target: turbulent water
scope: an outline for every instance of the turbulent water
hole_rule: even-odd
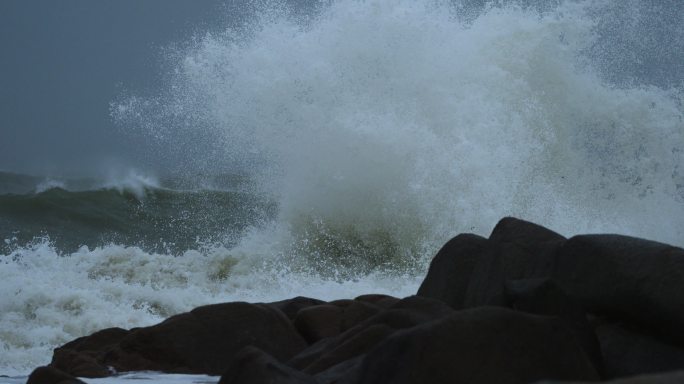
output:
[[[567,235],[583,232],[618,232],[681,245],[684,232],[684,56],[684,13],[680,2],[629,1],[479,4],[475,1],[453,2],[344,0],[304,9],[269,3],[253,9],[253,15],[225,30],[197,36],[164,51],[169,65],[166,86],[153,96],[137,96],[131,91],[112,102],[112,114],[125,134],[150,142],[149,151],[180,165],[162,172],[125,171],[88,179],[0,174],[0,352],[0,374],[21,374],[49,361],[54,346],[105,327],[147,325],[199,305],[226,300],[270,301],[300,295],[331,299],[373,292],[404,296],[415,292],[430,259],[445,240],[462,231],[487,235],[501,216],[512,215],[537,222]]]

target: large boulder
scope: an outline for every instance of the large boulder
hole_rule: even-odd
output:
[[[466,307],[467,295],[471,281],[477,278],[474,272],[480,261],[490,256],[496,251],[488,240],[480,236],[472,234],[460,234],[449,241],[443,246],[432,260],[427,274],[416,295],[441,300],[455,309],[462,309]]]
[[[565,242],[566,238],[555,232],[539,225],[507,216],[499,221],[490,235],[489,241],[498,244],[498,252],[504,274],[503,279],[517,279],[544,278],[550,275],[555,265],[555,256],[558,250]]]
[[[606,384],[679,384],[684,383],[684,371],[671,372],[648,375],[640,375],[632,377],[613,380],[602,382]],[[570,382],[564,381],[560,382],[556,381],[541,381],[536,384],[593,384],[593,382],[580,382],[576,381]]]
[[[556,253],[565,241],[564,237],[539,225],[513,218],[504,218],[496,226],[488,239],[472,234],[460,234],[445,244],[432,261],[427,275],[418,291],[418,295],[442,300],[456,309],[471,308],[486,305],[494,305],[505,306],[505,285],[507,280],[538,278],[549,277],[554,270]]]
[[[120,341],[131,332],[120,328],[109,328],[97,332],[92,335],[78,338],[54,350],[53,356],[50,365],[51,366],[75,376],[94,378],[110,376],[114,371],[110,368],[102,363],[109,352],[117,346]]]
[[[570,239],[559,249],[552,277],[568,294],[581,302],[588,311],[631,321],[659,332],[668,339],[673,339],[684,345],[684,262],[684,249],[652,241],[619,235],[580,235]]]
[[[506,296],[508,304],[513,309],[533,314],[555,317],[562,321],[573,334],[599,374],[603,375],[604,369],[603,357],[600,344],[592,325],[589,321],[585,312],[581,305],[570,297],[552,280],[546,279],[531,279],[511,280],[506,282]]]
[[[293,298],[275,302],[268,303],[268,305],[277,309],[284,313],[292,322],[299,312],[301,310],[313,306],[319,305],[326,304],[326,302],[321,300],[305,297],[300,296]]]
[[[319,381],[315,378],[283,364],[268,354],[257,348],[251,347],[244,347],[235,357],[221,377],[218,384],[319,384]]]
[[[173,316],[154,326],[139,328],[107,338],[98,333],[67,344],[57,350],[53,360],[56,366],[68,373],[88,377],[99,377],[117,372],[149,370],[178,373],[200,373],[212,375],[220,375],[241,349],[247,346],[253,346],[261,349],[281,360],[287,360],[305,348],[307,344],[284,313],[272,305],[235,302],[198,307],[189,312]],[[108,342],[95,342],[105,338]]]
[[[625,324],[603,321],[605,320],[595,321],[595,332],[600,342],[605,368],[606,377],[614,378],[625,377],[643,374],[680,370],[684,369],[684,349],[650,336],[647,331]]]
[[[158,370],[170,372],[199,373],[218,375],[224,372],[226,366],[241,349],[247,346],[252,346],[262,349],[278,359],[284,360],[288,359],[305,348],[307,344],[294,328],[289,320],[281,311],[264,304],[251,304],[239,302],[201,306],[187,313],[171,317],[158,325],[139,329],[123,339],[120,345],[120,356],[107,362],[119,371],[142,370]]]
[[[438,300],[414,296],[412,296],[395,302],[385,309],[361,322],[335,337],[323,339],[303,351],[288,362],[289,365],[310,374],[318,374],[363,355],[372,349],[390,335],[398,330],[408,328],[452,314],[453,310],[444,303]]]
[[[85,384],[83,381],[69,374],[59,370],[56,368],[48,366],[43,366],[35,369],[29,376],[26,384]]]
[[[459,311],[441,319],[396,332],[366,355],[361,364],[342,379],[340,383],[376,384],[471,383],[523,384],[542,379],[573,380],[594,380],[599,378],[597,373],[570,330],[559,320],[548,317],[536,316],[497,307],[484,307],[470,310]]]
[[[506,306],[521,311],[559,317],[570,327],[600,372],[602,363],[601,353],[607,357],[605,376],[610,378],[627,374],[652,372],[664,369],[684,369],[680,357],[684,343],[684,269],[684,250],[658,242],[618,235],[580,235],[568,239],[539,225],[512,218],[504,218],[497,225],[488,239],[473,235],[459,235],[447,243],[434,258],[418,295],[440,299],[456,309],[471,308],[486,305]],[[588,324],[585,312],[597,318],[607,318],[613,323],[625,325],[621,329],[605,326],[600,329],[601,354],[597,346],[594,328]],[[533,281],[546,282],[536,288],[530,285]]]
[[[336,336],[381,311],[382,307],[369,303],[371,302],[360,300],[339,300],[326,304],[311,306],[303,309],[298,312],[294,320],[294,325],[303,337],[310,343],[314,343],[322,339]]]

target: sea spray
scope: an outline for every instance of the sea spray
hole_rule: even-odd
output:
[[[502,215],[517,215],[566,232],[618,232],[678,243],[684,224],[673,219],[682,213],[681,145],[683,137],[681,96],[675,83],[672,88],[611,83],[604,67],[595,65],[593,52],[605,37],[602,17],[612,17],[604,3],[568,2],[544,12],[523,5],[487,6],[468,19],[459,18],[458,8],[439,2],[340,1],[322,9],[304,23],[285,12],[269,9],[245,29],[206,35],[185,51],[172,56],[178,60],[168,88],[153,100],[129,98],[114,108],[114,114],[130,128],[143,127],[154,134],[157,127],[182,144],[187,134],[217,136],[226,153],[259,182],[258,188],[279,203],[279,222],[289,227],[296,239],[313,227],[349,233],[361,238],[373,231],[381,231],[401,250],[417,248],[416,258],[461,230],[486,233]],[[186,114],[198,125],[189,128]],[[135,124],[137,116],[144,116],[144,124]],[[156,114],[148,113],[150,102]]]

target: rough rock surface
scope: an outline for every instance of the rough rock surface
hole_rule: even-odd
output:
[[[684,250],[664,244],[637,238],[615,235],[583,235],[571,238],[560,248],[552,277],[569,295],[578,299],[589,311],[626,319],[659,331],[684,345],[684,283],[683,275],[684,267]]]
[[[485,307],[455,313],[442,319],[416,326],[394,334],[367,355],[355,375],[346,378],[345,383],[377,384],[386,383],[398,384],[421,383],[475,383],[527,383],[543,378],[585,380],[598,379],[598,375],[568,328],[560,321],[547,317],[534,316],[502,308]]]
[[[147,370],[182,373],[204,373],[217,376],[225,371],[226,365],[242,348],[251,345],[262,349],[280,359],[287,359],[304,349],[307,345],[285,314],[273,306],[236,302],[198,307],[191,311],[171,317],[157,325],[126,331],[120,339],[111,338],[112,343],[99,343],[90,338],[100,339],[100,333],[67,344],[58,349],[53,357],[53,364],[68,373],[85,377],[101,377],[105,373]]]
[[[250,346],[243,349],[233,360],[230,364],[227,370],[221,377],[219,384],[237,384],[241,383],[260,384],[318,384],[319,382],[313,377],[281,363],[276,359],[262,351],[256,348]]]

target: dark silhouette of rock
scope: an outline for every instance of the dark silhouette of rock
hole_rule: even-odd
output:
[[[383,310],[383,307],[373,304],[369,301],[358,300],[351,300],[346,305],[342,306],[341,331],[344,332],[354,327],[360,323],[375,315]],[[391,307],[392,304],[386,301],[387,308]],[[393,302],[395,305],[399,300]]]
[[[401,299],[373,294],[329,302],[303,297],[264,304],[228,303],[205,306],[169,318],[154,326],[127,330],[111,328],[75,340],[55,349],[51,366],[38,368],[29,379],[30,384],[80,384],[78,377],[103,377],[118,372],[146,370],[180,373],[222,374],[221,384],[261,383],[288,384],[528,383],[540,380],[593,380],[684,369],[684,250],[648,240],[616,235],[580,235],[569,239],[538,225],[514,218],[503,218],[487,239],[473,234],[460,234],[445,244],[433,260],[417,295]],[[684,382],[682,372],[636,377],[613,383],[663,383]]]
[[[591,312],[628,320],[658,331],[681,344],[684,344],[684,262],[684,250],[657,242],[619,235],[581,235],[569,239],[559,251],[552,278],[572,297],[580,301],[585,308]]]
[[[438,300],[416,296],[412,296],[398,301],[386,309],[358,324],[336,337],[320,341],[305,350],[293,358],[288,364],[311,374],[317,374],[345,361],[365,354],[388,336],[400,329],[408,328],[452,314],[453,310],[444,303]]]
[[[357,369],[341,379],[340,383],[376,384],[441,383],[491,383],[504,384],[527,383],[542,379],[575,380],[598,380],[598,375],[570,331],[557,319],[526,314],[503,308],[484,307],[454,313],[447,317],[394,333],[376,348],[368,353]]]
[[[625,347],[631,345],[640,345],[654,355],[650,358],[643,353],[630,368],[614,359],[604,375],[609,378],[629,372],[640,373],[662,368],[684,369],[679,363],[679,351],[684,342],[684,262],[684,250],[657,242],[619,235],[580,235],[568,239],[539,225],[512,218],[504,218],[497,225],[488,239],[473,235],[459,235],[447,243],[434,258],[418,294],[442,300],[456,309],[470,308],[488,305],[508,306],[526,312],[557,316],[566,321],[601,373],[601,360],[591,326],[587,324],[585,312],[627,324],[629,329],[640,329],[632,334],[632,342],[612,340],[613,345],[623,344],[624,348],[602,349],[611,358],[631,350],[629,356],[637,356],[638,349]],[[515,287],[522,281],[549,281],[535,289]],[[657,345],[670,345],[672,349],[655,347]],[[601,343],[606,343],[613,339],[607,338]]]
[[[487,305],[505,306],[505,282],[509,280],[550,277],[555,264],[555,255],[558,249],[565,241],[565,237],[538,225],[514,218],[504,218],[496,225],[489,239],[470,234],[461,234],[452,239],[440,250],[432,261],[427,275],[418,291],[418,295],[442,300],[456,309],[470,308]]]
[[[312,376],[306,374],[282,364],[271,356],[257,348],[251,347],[246,347],[238,353],[220,379],[219,384],[319,384],[318,380]]]
[[[464,308],[472,308],[485,305],[492,305],[507,306],[505,288],[506,282],[512,280],[543,278],[550,276],[555,263],[555,253],[566,239],[560,235],[539,225],[509,217],[501,220],[493,230],[488,240],[489,252],[482,253],[473,269],[464,302]]]
[[[105,361],[119,371],[144,370],[158,370],[166,372],[201,373],[219,375],[225,370],[226,366],[241,349],[247,346],[253,346],[261,349],[279,359],[288,359],[305,348],[307,344],[296,331],[287,317],[281,311],[266,304],[252,304],[236,302],[211,305],[196,308],[190,312],[174,316],[155,326],[141,328],[131,333],[120,342],[120,354]]]
[[[102,363],[108,353],[117,346],[120,341],[131,332],[120,328],[109,328],[97,332],[89,336],[76,339],[54,350],[53,357],[50,365],[56,368],[75,376],[94,378],[110,376],[113,372],[110,368]]]
[[[56,368],[47,366],[43,366],[35,369],[28,377],[27,384],[85,384],[84,382],[77,378]]]
[[[385,324],[375,324],[363,328],[360,331],[343,338],[332,348],[326,349],[319,357],[304,368],[303,371],[309,373],[314,374],[322,372],[336,365],[365,354],[390,335],[397,330]]]
[[[487,239],[473,234],[460,234],[449,241],[441,248],[431,262],[428,272],[419,289],[417,295],[441,300],[455,309],[461,309],[465,308],[469,286],[474,276],[474,270],[482,259],[496,251]]]
[[[343,308],[330,304],[324,304],[305,308],[299,311],[294,321],[295,327],[308,343],[312,344],[322,339],[339,335],[342,331],[342,326]]]
[[[52,364],[68,373],[85,377],[102,377],[117,372],[149,370],[179,373],[200,373],[220,375],[237,352],[249,345],[260,348],[279,359],[287,360],[305,348],[307,344],[295,329],[286,315],[278,309],[278,305],[293,306],[307,301],[296,299],[274,305],[264,304],[251,304],[239,302],[210,305],[196,308],[189,312],[173,316],[154,326],[134,329],[130,331],[115,329],[102,331],[66,344],[55,351]]]
[[[392,305],[399,301],[400,299],[392,296],[380,294],[366,294],[357,297],[353,300],[358,301],[366,302],[378,306],[382,308],[387,308]]]
[[[567,296],[557,284],[549,279],[523,279],[506,281],[506,295],[508,304],[511,308],[528,313],[555,317],[561,320],[573,333],[576,339],[590,360],[598,373],[603,377],[603,359],[600,345],[592,326],[588,321],[586,313],[579,303]]]
[[[547,245],[551,243],[555,243],[565,241],[565,237],[549,229],[537,224],[527,221],[512,217],[503,217],[496,225],[492,231],[489,238],[491,240],[503,243],[513,243],[522,247],[531,253],[539,253],[545,250]]]
[[[596,325],[595,330],[599,340],[605,364],[606,377],[617,378],[652,373],[680,370],[684,369],[684,350],[674,345],[669,344],[650,336],[642,329],[631,329],[623,324],[602,321]]]
[[[379,312],[382,308],[367,301],[357,300],[338,300],[326,304],[307,307],[300,310],[294,320],[294,325],[303,337],[311,344],[325,338],[336,336]]]
[[[674,372],[648,375],[641,375],[633,377],[613,380],[602,382],[608,384],[679,384],[684,383],[684,371],[678,371]],[[591,384],[595,382],[583,381],[582,382],[576,381],[570,382],[566,381],[558,382],[560,381],[541,381],[535,384]]]
[[[110,369],[99,360],[97,356],[104,356],[106,352],[102,351],[89,351],[79,352],[69,349],[59,348],[54,351],[52,361],[50,366],[57,368],[75,376],[93,378],[98,378],[110,376],[114,373],[114,369]]]
[[[507,217],[499,221],[490,235],[489,240],[498,244],[501,261],[503,265],[504,279],[509,280],[550,277],[555,265],[555,256],[558,250],[565,242],[566,238],[553,231],[539,225],[515,218]]]
[[[326,302],[321,300],[305,297],[299,296],[297,297],[267,304],[281,311],[292,321],[294,320],[298,312],[303,309],[312,306],[326,304]]]

